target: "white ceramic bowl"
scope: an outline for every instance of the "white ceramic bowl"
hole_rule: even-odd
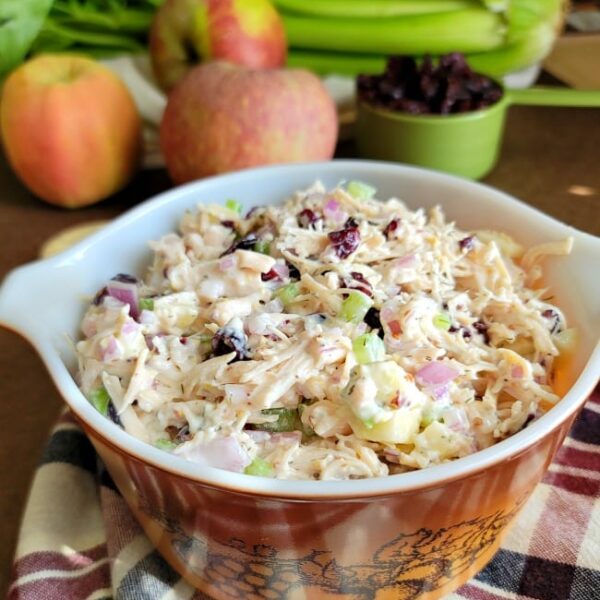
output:
[[[600,240],[561,223],[495,189],[455,177],[416,168],[376,162],[343,160],[324,163],[277,166],[245,171],[199,181],[168,191],[136,207],[97,233],[58,256],[21,267],[9,274],[0,289],[0,323],[26,337],[40,354],[61,394],[82,423],[136,515],[159,547],[161,536],[153,533],[157,517],[135,505],[144,490],[143,480],[132,478],[129,458],[156,478],[165,477],[204,489],[238,493],[255,498],[301,499],[307,501],[355,501],[411,494],[461,481],[511,461],[562,427],[561,436],[597,381],[600,371],[600,276]],[[202,202],[221,202],[230,197],[238,199],[247,210],[252,206],[278,202],[294,191],[308,186],[318,178],[328,187],[349,179],[358,179],[377,186],[379,198],[398,197],[412,207],[441,205],[449,219],[455,220],[462,229],[492,229],[505,231],[525,245],[574,237],[574,249],[570,256],[547,260],[545,281],[569,320],[580,332],[580,342],[572,364],[572,385],[564,397],[551,411],[520,432],[494,446],[467,457],[421,471],[370,480],[334,482],[284,481],[249,476],[192,464],[136,440],[95,411],[76,386],[72,375],[76,363],[70,340],[78,338],[78,326],[89,298],[117,272],[142,274],[151,257],[147,242],[175,229],[182,214]],[[221,597],[204,574],[190,575],[169,549],[161,548],[169,560],[198,585]],[[532,479],[534,485],[549,462],[552,450],[546,450]],[[194,501],[207,507],[208,496],[198,491]],[[184,530],[213,542],[212,533]],[[187,509],[185,504],[171,509],[178,519]],[[325,544],[327,551],[335,549],[332,541]],[[337,547],[341,557],[347,545]],[[150,505],[163,500],[147,500]],[[335,544],[348,543],[341,538]]]

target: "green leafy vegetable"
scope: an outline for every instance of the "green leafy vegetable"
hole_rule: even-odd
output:
[[[0,0],[0,77],[6,74],[23,60],[40,30],[50,10],[53,0]]]

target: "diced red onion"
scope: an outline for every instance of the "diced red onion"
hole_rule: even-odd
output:
[[[409,267],[414,265],[416,261],[416,258],[414,254],[409,254],[397,259],[394,263],[395,265],[399,267]]]
[[[444,399],[448,396],[449,392],[449,388],[447,383],[435,386],[432,389],[433,394],[437,401],[438,400],[442,400]]]
[[[441,362],[430,362],[417,371],[416,376],[424,385],[443,385],[455,379],[459,374],[456,370]]]
[[[141,310],[139,317],[138,322],[143,325],[150,326],[156,324],[158,320],[156,315],[153,311],[147,310]]]
[[[278,262],[272,267],[272,270],[278,275],[279,279],[283,280],[289,277],[289,268],[287,264]]]
[[[225,256],[219,261],[219,270],[222,271],[226,271],[234,267],[235,265],[235,258],[233,255],[229,254]]]
[[[107,362],[119,358],[121,353],[119,345],[115,337],[111,335],[108,339],[108,341],[105,347],[100,346],[100,360],[103,362]]]
[[[281,313],[283,309],[283,305],[281,301],[280,300],[276,298],[276,299],[269,301],[264,307],[264,311],[267,313]]]
[[[348,216],[346,212],[342,210],[341,205],[335,200],[331,199],[326,202],[323,208],[323,213],[326,219],[331,222],[338,224],[345,222],[346,218]]]
[[[324,206],[324,212],[325,216],[329,218],[332,214],[338,213],[341,208],[340,204],[334,199],[329,199]]]
[[[380,319],[384,321],[388,321],[394,315],[394,311],[390,308],[389,307],[385,307],[381,309],[380,315]]]
[[[524,369],[520,366],[513,366],[511,372],[511,377],[515,379],[519,379],[523,378],[524,374]]]
[[[107,285],[107,291],[110,296],[124,303],[129,305],[129,314],[135,319],[137,319],[139,315],[139,311],[138,307],[139,303],[138,294],[138,288],[136,283],[126,282],[122,281],[110,280]]]
[[[128,321],[122,325],[122,333],[126,335],[132,335],[138,332],[139,330],[139,324],[133,321]]]
[[[443,412],[443,416],[444,424],[454,431],[463,432],[470,428],[470,424],[467,416],[462,408],[449,408]]]
[[[241,384],[227,384],[224,386],[227,397],[230,401],[234,403],[240,403],[246,401],[248,397],[248,391],[246,386]]]
[[[387,461],[396,464],[400,464],[400,451],[390,447],[386,447],[383,452],[384,455]]]
[[[187,446],[187,448],[183,447],[179,454],[188,460],[204,465],[223,469],[236,472],[242,472],[251,461],[249,456],[234,436],[221,437],[204,444]]]
[[[256,443],[262,443],[267,441],[271,438],[272,434],[266,431],[258,430],[253,430],[247,429],[249,430],[244,430],[247,435]]]
[[[302,433],[299,431],[292,431],[288,432],[283,432],[273,433],[271,437],[271,441],[275,443],[282,443],[289,444],[300,443],[302,438]]]

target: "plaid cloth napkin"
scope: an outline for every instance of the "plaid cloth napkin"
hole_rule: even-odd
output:
[[[209,600],[207,596],[193,589],[162,560],[137,524],[85,436],[67,411],[60,419],[50,438],[34,480],[25,512],[17,548],[8,600],[189,600]],[[445,600],[600,600],[600,388],[596,388],[545,477],[526,504],[494,559],[476,576]]]

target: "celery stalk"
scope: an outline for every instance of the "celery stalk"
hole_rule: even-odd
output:
[[[383,56],[346,53],[339,53],[323,51],[306,50],[291,48],[288,53],[287,62],[287,67],[309,69],[321,75],[337,74],[341,75],[354,76],[360,73],[374,74],[383,72],[387,59]]]
[[[274,0],[274,3],[279,10],[285,12],[324,17],[377,17],[381,18],[400,15],[432,13],[458,10],[475,6],[477,2],[473,0],[308,0]]]
[[[556,36],[554,28],[551,24],[543,23],[530,31],[529,35],[518,42],[490,52],[474,54],[467,57],[468,62],[475,71],[498,78],[508,73],[528,67],[543,59],[551,50]]]
[[[518,2],[512,1],[506,14],[508,25],[507,38],[507,42],[511,43],[524,40],[530,36],[533,29],[542,24],[546,24],[558,30],[562,17],[563,0],[522,0]]]
[[[287,15],[283,17],[289,44],[294,47],[342,51],[349,51],[379,54],[419,54],[427,52],[437,54],[449,52],[479,52],[498,48],[504,43],[505,25],[502,16],[479,7],[449,12],[411,15],[384,19],[366,18],[357,19],[347,18],[332,19],[303,17]]]
[[[556,36],[553,24],[549,23],[542,23],[530,30],[529,34],[520,41],[488,52],[472,53],[466,55],[468,63],[475,71],[498,79],[508,73],[525,68],[541,60],[550,52]],[[345,53],[347,54],[318,51],[310,51],[291,49],[288,56],[288,66],[310,69],[321,75],[336,74],[351,76],[355,76],[361,73],[372,74],[381,73],[384,69],[386,60],[384,56]]]

